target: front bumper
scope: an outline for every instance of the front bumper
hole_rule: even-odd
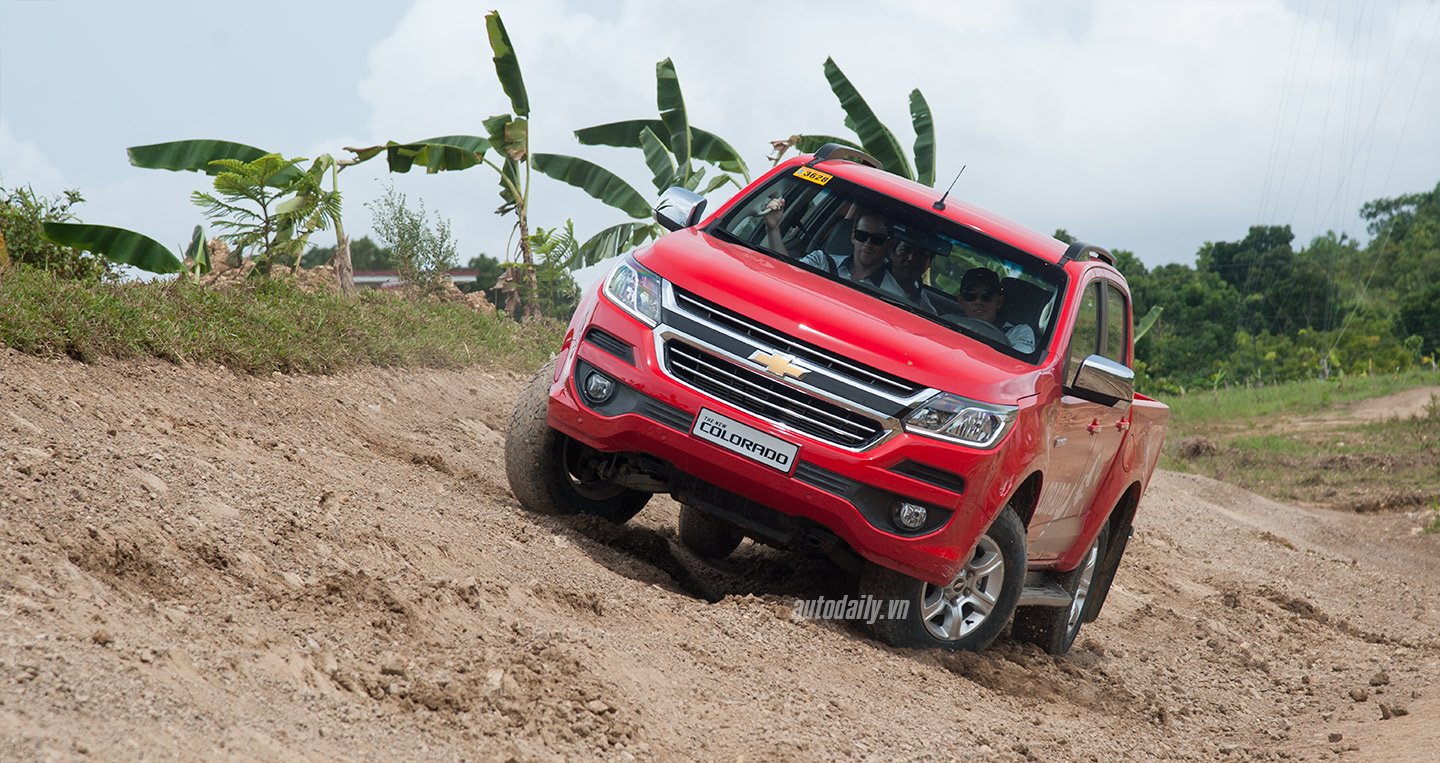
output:
[[[824,526],[865,559],[932,583],[945,584],[955,576],[977,541],[1006,502],[1016,483],[1005,471],[1008,441],[988,450],[973,449],[907,433],[893,426],[863,448],[842,447],[770,418],[759,417],[682,382],[665,366],[665,343],[679,336],[672,325],[651,329],[598,294],[592,290],[578,308],[557,365],[547,416],[552,427],[600,451],[644,453],[662,459],[684,474],[794,518]],[[799,448],[783,469],[746,457],[690,433],[700,410],[707,409]],[[903,500],[929,507],[932,520],[918,532],[909,534],[888,520],[892,501]],[[595,370],[619,383],[614,394],[602,403],[587,399],[576,385]]]

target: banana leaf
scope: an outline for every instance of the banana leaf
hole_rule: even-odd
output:
[[[249,145],[224,141],[199,139],[177,141],[126,148],[131,165],[143,168],[160,169],[175,171],[198,171],[213,176],[218,174],[225,169],[210,163],[216,160],[231,159],[249,163],[271,153]],[[295,166],[270,179],[269,185],[280,188],[297,178],[303,171]]]
[[[691,138],[687,115],[676,72],[671,59],[667,58],[656,64],[657,90],[657,102],[662,122],[665,126],[671,150],[675,157],[676,171],[687,180],[690,173]]]
[[[518,162],[509,158],[505,158],[499,182],[499,194],[503,203],[495,212],[499,216],[514,210],[518,205],[519,199],[517,192],[521,189]]]
[[[575,135],[582,145],[602,145],[629,148],[642,148],[641,137],[642,130],[649,129],[658,135],[668,135],[668,129],[663,121],[642,119],[609,123],[576,130]],[[712,164],[727,172],[739,172],[748,184],[750,178],[747,166],[736,150],[718,136],[691,126],[691,153],[694,159]]]
[[[864,150],[861,146],[850,140],[836,136],[818,135],[802,135],[796,146],[797,151],[803,154],[813,154],[826,144],[834,143],[850,147],[859,150]]]
[[[744,187],[732,177],[726,174],[721,174],[716,177],[711,179],[710,183],[700,192],[700,195],[705,196],[709,194],[727,182],[735,184],[737,189]]]
[[[488,134],[490,146],[511,159],[523,162],[528,151],[528,124],[524,118],[514,118],[507,113],[485,119],[483,124]]]
[[[910,95],[910,110],[916,138],[914,146],[915,169],[917,174],[916,181],[933,188],[935,172],[935,140],[932,116],[929,106],[918,87]]]
[[[888,171],[911,180],[915,179],[915,175],[898,141],[890,130],[884,126],[848,79],[831,58],[827,58],[824,67],[826,77],[846,114],[846,125],[855,131],[865,152],[877,159]]]
[[[203,226],[197,224],[192,233],[192,239],[184,254],[184,259],[192,260],[197,274],[206,274],[210,272],[211,268],[208,251],[209,250],[204,232]]]
[[[440,137],[409,143],[389,142],[385,147],[390,171],[404,173],[409,171],[413,165],[418,164],[425,167],[430,174],[442,171],[462,170],[480,164],[484,153],[492,147],[490,141],[476,136],[457,135]],[[346,149],[360,154],[371,149]]]
[[[43,238],[56,244],[102,255],[113,261],[124,263],[149,272],[161,274],[182,272],[184,268],[180,259],[165,246],[145,235],[126,229],[108,226],[72,223],[44,222],[43,227]]]
[[[655,224],[633,223],[620,223],[605,229],[593,236],[581,245],[579,249],[580,256],[575,260],[573,269],[590,265],[617,255],[641,243],[655,234]]]
[[[489,42],[494,54],[493,60],[497,76],[506,95],[510,98],[515,114],[523,118],[529,115],[528,99],[517,57],[497,10],[486,15],[486,25]]]
[[[550,177],[581,189],[591,196],[624,212],[634,218],[643,219],[651,216],[652,208],[642,195],[622,179],[594,163],[571,156],[538,153],[531,156],[530,161],[532,167]]]
[[[706,172],[705,168],[701,167],[692,172],[684,178],[681,184],[688,190],[695,191]]]
[[[663,142],[653,131],[646,129],[641,133],[641,141],[646,163],[653,173],[653,182],[658,192],[662,192],[667,188],[676,184],[677,168]]]
[[[1163,310],[1163,306],[1159,305],[1154,305],[1146,315],[1141,320],[1133,341],[1138,342],[1157,322]]]

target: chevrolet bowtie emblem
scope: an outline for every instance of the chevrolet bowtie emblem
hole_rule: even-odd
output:
[[[788,376],[798,379],[803,378],[811,370],[794,364],[794,357],[781,354],[772,355],[757,350],[749,356],[749,360],[756,362],[762,366],[770,373],[780,377]]]

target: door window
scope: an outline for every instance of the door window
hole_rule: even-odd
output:
[[[1128,366],[1128,355],[1131,319],[1126,295],[1112,283],[1106,282],[1105,287],[1106,308],[1105,312],[1106,338],[1102,352],[1103,356],[1120,364]]]
[[[1100,329],[1100,282],[1094,282],[1086,286],[1082,296],[1069,347],[1066,376],[1067,384],[1072,383],[1086,357],[1097,353],[1099,349]]]

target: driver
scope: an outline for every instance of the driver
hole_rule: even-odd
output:
[[[1005,336],[1011,347],[1024,353],[1034,352],[1035,336],[1032,327],[1026,324],[997,323],[998,312],[1005,301],[1000,279],[995,271],[982,267],[967,270],[961,281],[961,289],[957,297],[962,316],[982,320],[996,326]]]
[[[853,250],[850,255],[828,254],[818,248],[801,258],[801,262],[857,284],[868,286],[895,297],[905,299],[905,291],[884,265],[896,241],[884,218],[872,212],[862,210],[856,213],[852,237]],[[783,254],[789,255],[777,230],[784,204],[781,198],[766,205],[763,216],[767,229],[768,242],[771,248]]]

